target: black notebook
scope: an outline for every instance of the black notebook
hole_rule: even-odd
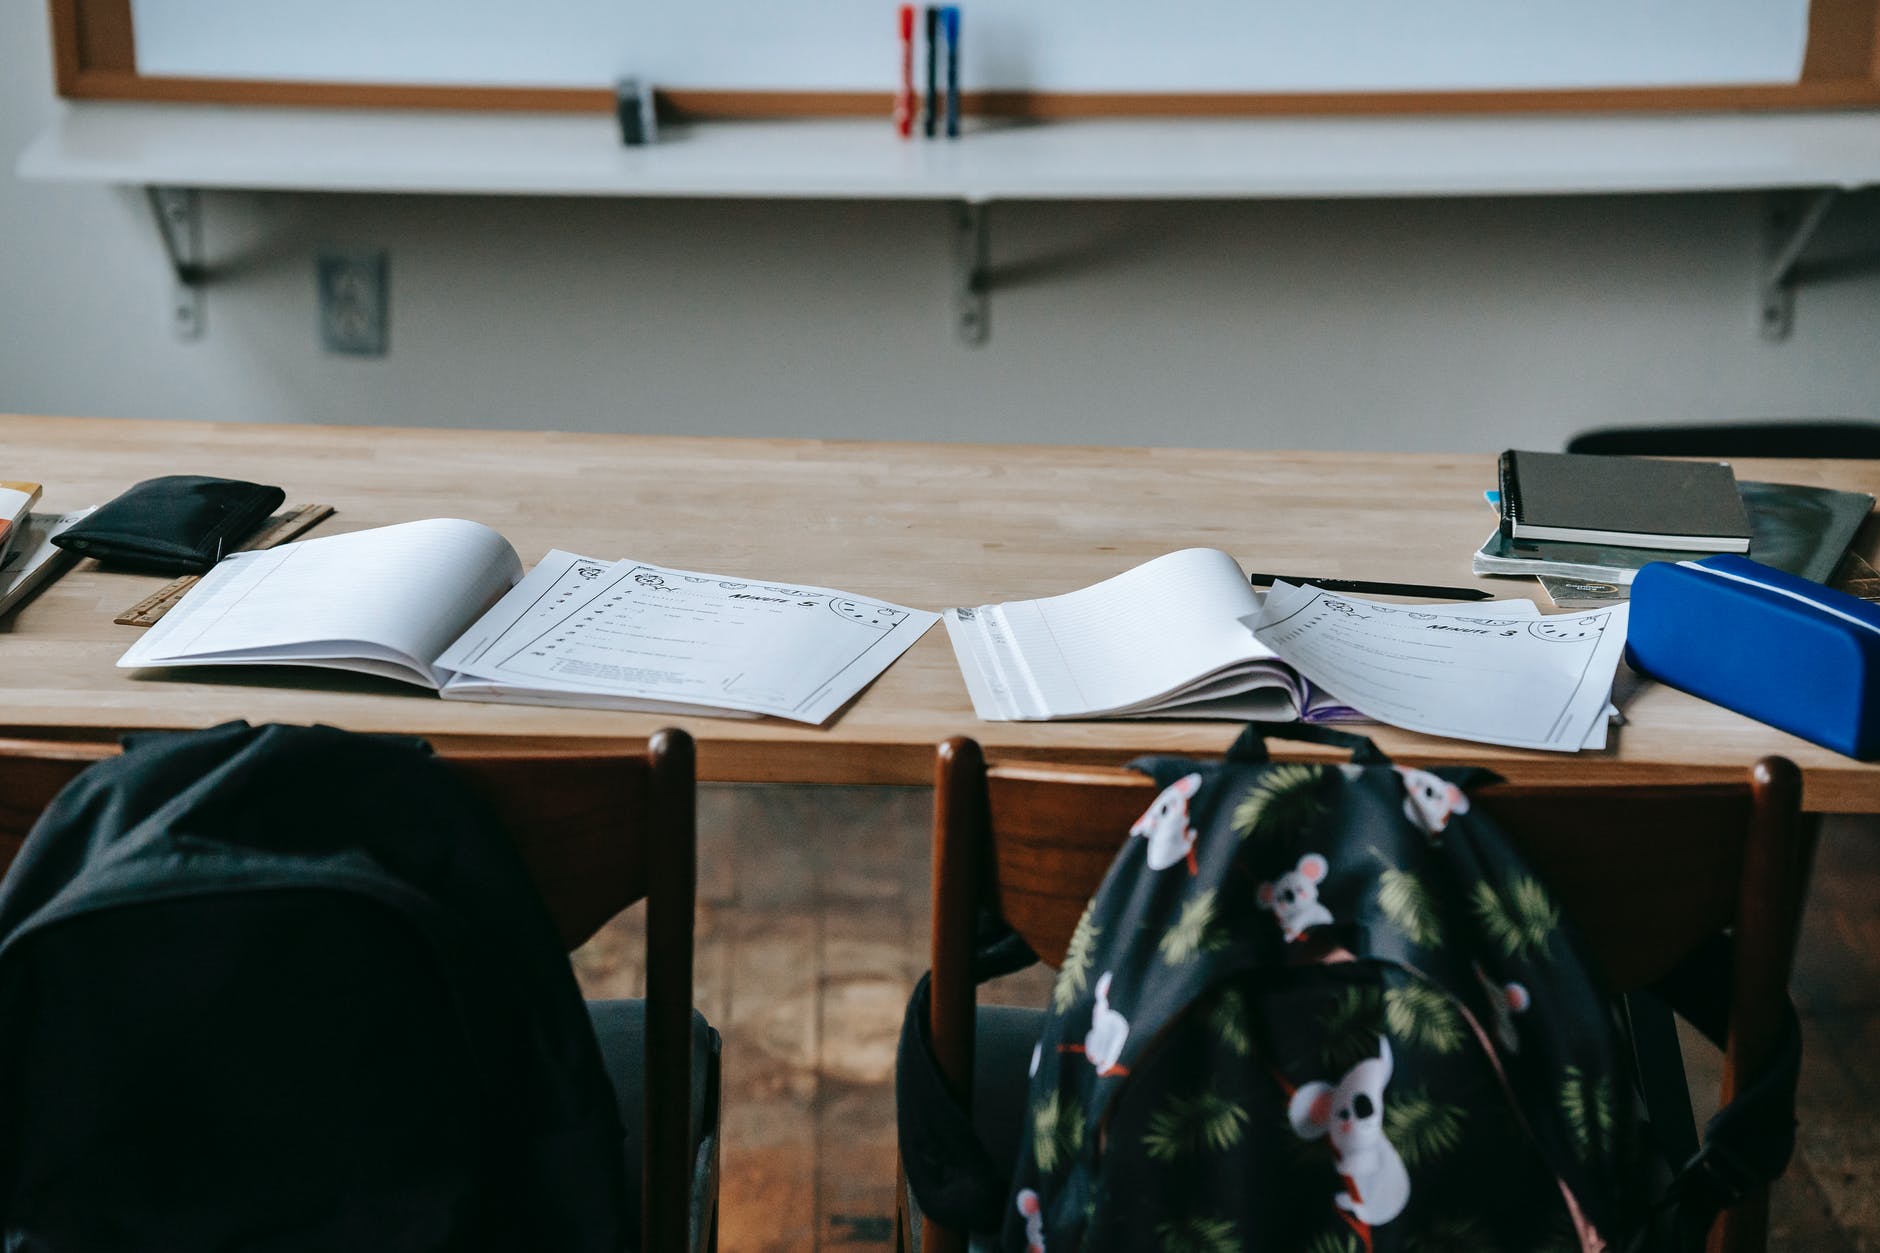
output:
[[[1676,461],[1630,457],[1512,451],[1503,452],[1500,464],[1500,497],[1504,532],[1516,539],[1541,539],[1645,548],[1741,553],[1750,551],[1751,529],[1731,468],[1724,463]]]

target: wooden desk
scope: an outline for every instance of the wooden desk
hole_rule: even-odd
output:
[[[930,609],[1070,591],[1184,545],[1220,546],[1251,568],[1468,585],[1470,555],[1494,526],[1480,492],[1494,483],[1495,456],[1246,452],[680,438],[0,417],[0,441],[10,473],[44,481],[47,509],[102,502],[140,478],[170,472],[224,475],[283,485],[291,502],[331,502],[340,512],[314,535],[433,516],[467,516],[501,530],[530,563],[550,548],[837,587]],[[1235,733],[1229,723],[979,723],[941,626],[932,631],[828,727],[446,702],[414,687],[321,672],[248,669],[141,677],[113,666],[135,633],[110,619],[165,580],[100,571],[87,561],[0,628],[0,732],[95,738],[134,728],[203,726],[230,719],[326,722],[354,729],[517,744],[642,739],[661,724],[682,724],[697,737],[704,780],[845,783],[930,783],[938,740],[969,732],[993,755],[1117,762],[1145,752],[1217,753]],[[1880,812],[1880,766],[1863,765],[1682,694],[1649,684],[1625,705],[1629,722],[1607,752],[1539,755],[1375,727],[1373,737],[1401,762],[1483,763],[1517,780],[1633,781],[1735,777],[1760,755],[1783,753],[1804,769],[1806,806],[1817,811]],[[1880,492],[1880,462],[1742,462],[1739,475]],[[1532,580],[1488,580],[1511,595],[1541,595]],[[1880,535],[1871,524],[1861,539],[1868,554]]]

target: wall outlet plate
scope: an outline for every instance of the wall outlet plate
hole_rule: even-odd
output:
[[[385,250],[361,251],[323,251],[316,257],[316,274],[319,303],[319,329],[322,346],[329,352],[363,356],[383,356],[387,350],[388,296],[389,261]]]

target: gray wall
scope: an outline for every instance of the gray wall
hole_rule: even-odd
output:
[[[0,410],[213,419],[961,440],[1460,450],[1553,445],[1585,425],[1801,414],[1875,416],[1880,410],[1880,276],[1804,289],[1791,341],[1766,345],[1752,330],[1759,200],[1744,196],[1471,201],[993,206],[992,342],[970,350],[953,341],[948,304],[949,241],[942,207],[906,204],[580,201],[217,194],[206,199],[210,256],[229,271],[209,292],[207,337],[178,342],[166,324],[167,271],[142,199],[128,190],[24,183],[0,174]],[[391,255],[391,353],[371,361],[323,354],[316,335],[312,253],[322,245],[388,247]],[[9,163],[55,112],[44,4],[0,4],[0,157]],[[1874,197],[1838,207],[1821,245],[1828,251],[1880,248]]]

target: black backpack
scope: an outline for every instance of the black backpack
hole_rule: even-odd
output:
[[[1351,746],[1351,765],[1272,763],[1253,727],[1218,764],[1159,757],[1135,763],[1164,788],[1138,822],[1079,924],[1060,970],[1033,1062],[1021,1154],[997,1219],[983,1212],[985,1191],[923,1176],[931,1155],[903,1149],[916,1195],[937,1218],[1002,1234],[1007,1250],[1158,1250],[1191,1253],[1263,1248],[1319,1253],[1692,1247],[1727,1196],[1714,1185],[1715,1160],[1745,1161],[1749,1179],[1774,1178],[1792,1147],[1797,1038],[1792,1031],[1781,1064],[1712,1124],[1708,1155],[1679,1172],[1688,1154],[1658,1137],[1646,1115],[1643,1089],[1683,1075],[1641,1083],[1626,1023],[1545,887],[1467,795],[1485,772],[1394,768],[1367,739],[1284,725],[1266,733]],[[903,1137],[958,1137],[958,1111],[935,1099],[946,1088],[903,1077],[900,1089],[927,1107],[903,1114]],[[901,1051],[903,1068],[925,1066],[919,993]],[[1008,939],[987,950],[987,972],[1015,965],[995,958]],[[969,1196],[972,1212],[945,1212],[950,1199]]]
[[[514,849],[455,776],[420,743],[316,728],[231,724],[198,733],[133,737],[123,755],[91,768],[53,801],[0,886],[0,1227],[5,1248],[50,1253],[126,1250],[618,1250],[628,1245],[621,1129],[592,1028],[552,923]]]

